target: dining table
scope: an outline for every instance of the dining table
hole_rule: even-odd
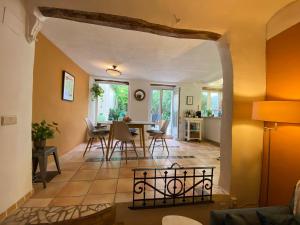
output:
[[[156,123],[151,121],[135,121],[134,120],[125,123],[127,124],[129,128],[134,128],[139,129],[140,141],[140,147],[144,148],[143,149],[144,158],[146,155],[145,136],[145,126],[151,126],[156,125]],[[103,125],[110,126],[109,131],[108,143],[107,145],[106,158],[107,162],[109,159],[109,153],[111,148],[112,148],[114,137],[114,133],[113,128],[114,130],[113,121],[104,121],[106,122],[101,122],[101,126]]]

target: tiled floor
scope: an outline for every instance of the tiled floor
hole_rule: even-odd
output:
[[[94,146],[90,152],[89,151],[83,159],[82,155],[86,144],[81,144],[68,153],[60,157],[60,161],[62,174],[56,176],[51,182],[47,184],[47,188],[43,189],[41,184],[34,184],[35,194],[26,202],[24,206],[31,207],[59,206],[96,204],[118,202],[130,202],[132,198],[132,180],[133,174],[131,169],[138,167],[169,167],[172,163],[176,162],[183,166],[215,166],[214,179],[214,186],[213,193],[222,193],[222,190],[218,187],[219,173],[220,168],[218,159],[220,153],[218,147],[206,142],[198,143],[179,142],[171,140],[167,140],[169,147],[170,154],[168,159],[166,152],[161,148],[157,148],[154,153],[154,160],[147,151],[147,159],[131,160],[126,164],[125,160],[120,160],[121,154],[118,150],[115,152],[111,161],[103,161],[101,150]],[[140,147],[137,152],[141,158],[144,154]],[[50,164],[47,170],[55,170],[54,164]],[[128,156],[134,158],[135,152],[129,152]]]

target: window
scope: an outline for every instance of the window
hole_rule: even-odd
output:
[[[128,112],[128,95],[129,89],[127,84],[109,83],[99,83],[100,87],[104,90],[104,93],[102,97],[98,99],[97,105],[96,108],[97,122],[112,120],[121,120]]]
[[[222,113],[222,92],[218,90],[203,90],[201,94],[201,110],[202,116],[207,117],[213,116],[214,117],[221,117]]]

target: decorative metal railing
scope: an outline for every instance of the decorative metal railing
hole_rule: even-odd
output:
[[[212,200],[213,177],[214,167],[182,167],[175,162],[170,168],[137,168],[133,169],[134,178],[133,181],[133,199],[131,209],[163,207],[190,204],[214,202]]]

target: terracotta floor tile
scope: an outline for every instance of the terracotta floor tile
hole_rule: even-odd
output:
[[[120,161],[104,161],[101,166],[101,168],[120,168]]]
[[[100,195],[86,195],[86,196],[82,204],[84,205],[95,204],[112,203],[114,202],[115,194],[102,194]]]
[[[91,187],[88,194],[90,195],[94,195],[105,194],[114,193],[116,192],[117,182],[119,180],[115,179],[108,179],[104,180],[98,180],[94,181],[94,182]]]
[[[71,181],[82,181],[87,180],[85,181],[90,181],[94,180],[96,176],[98,171],[96,170],[78,170],[74,176],[72,177]]]
[[[156,167],[155,161],[153,160],[139,160],[139,167],[147,168],[150,167],[148,168]]]
[[[85,162],[81,165],[80,170],[99,170],[101,166],[102,162]]]
[[[122,178],[118,180],[117,191],[118,192],[132,192],[133,188],[133,179],[127,178]]]
[[[59,182],[55,183],[52,182],[48,183],[46,188],[45,189],[43,188],[40,189],[35,192],[32,198],[54,198],[62,189],[66,184],[66,182]]]
[[[61,170],[69,170],[74,171],[72,170],[77,170],[81,167],[82,163],[83,162],[65,162],[67,163],[63,163],[59,166],[61,166]]]
[[[100,179],[117,179],[119,176],[119,168],[113,169],[101,168],[98,172],[95,179],[99,180]]]
[[[30,199],[26,202],[25,203],[22,207],[47,207],[50,203],[52,200],[52,198],[32,198]]]
[[[65,206],[80,205],[82,204],[84,197],[82,196],[78,197],[58,197],[53,199],[49,205],[50,206]]]
[[[118,203],[127,202],[131,202],[133,198],[132,196],[132,192],[129,192],[125,193],[116,193],[116,195],[115,202]]]
[[[57,175],[51,180],[51,183],[56,182],[65,182],[70,181],[72,177],[73,177],[76,172],[76,170],[70,171],[65,170],[60,172],[62,173]]]
[[[84,181],[80,181],[76,182],[68,182],[62,189],[58,194],[57,196],[62,197],[67,197],[82,196],[87,194],[92,184],[92,182]]]
[[[121,161],[120,167],[123,168],[121,167],[130,168],[134,168],[138,167],[138,160],[128,160],[127,163],[127,165],[125,161]]]
[[[120,178],[133,178],[134,176],[134,171],[133,173],[132,168],[120,168],[119,177]]]
[[[133,185],[131,168],[151,168],[155,167],[160,168],[170,167],[171,163],[178,162],[186,167],[205,166],[215,166],[214,175],[214,193],[222,193],[222,189],[218,186],[218,182],[220,174],[220,161],[217,160],[220,154],[220,149],[206,142],[198,143],[180,142],[168,140],[170,155],[168,156],[166,151],[162,151],[161,147],[155,148],[154,157],[159,156],[160,158],[148,159],[128,160],[127,165],[125,161],[119,158],[125,156],[119,152],[119,149],[114,153],[112,162],[101,161],[102,155],[101,151],[94,147],[83,158],[82,155],[86,144],[79,145],[69,152],[60,157],[60,161],[62,170],[62,174],[57,176],[48,184],[46,189],[43,189],[41,184],[34,184],[35,194],[27,205],[47,206],[48,205],[73,205],[82,204],[105,203],[113,202],[114,198],[118,202],[131,202]],[[161,180],[156,182],[156,187],[160,189],[164,188],[165,182]],[[154,190],[146,186],[147,196],[151,196]],[[143,152],[142,148],[137,148],[139,156],[143,158]],[[147,171],[147,177],[154,176],[154,171]],[[55,171],[55,166],[52,162],[48,167]],[[143,171],[135,173],[138,176],[144,176]],[[128,152],[130,156],[135,157],[135,152]],[[187,186],[191,186],[191,181],[187,180]],[[169,170],[168,176],[172,176],[172,171]],[[164,176],[164,174],[158,173],[157,176]],[[145,155],[151,156],[147,150]],[[146,181],[153,185],[153,181]],[[86,162],[91,158],[91,162]],[[179,175],[179,170],[177,170],[177,175]]]

